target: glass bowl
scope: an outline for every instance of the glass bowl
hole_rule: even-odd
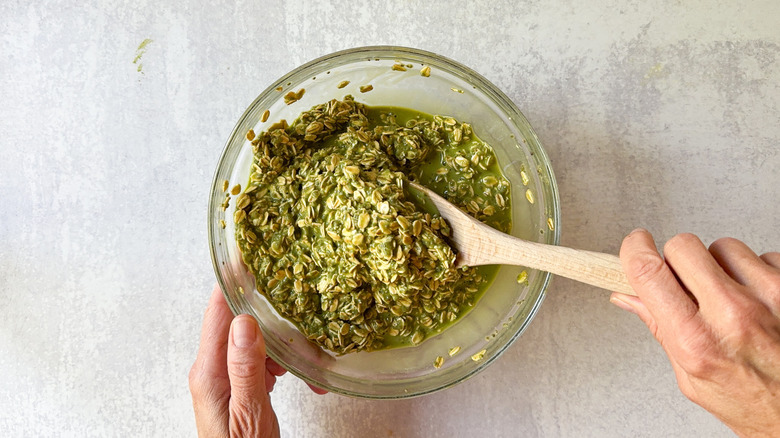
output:
[[[244,266],[234,237],[233,202],[224,212],[220,206],[225,198],[223,183],[247,185],[252,159],[252,148],[245,136],[249,128],[259,133],[281,119],[291,122],[303,111],[317,104],[350,94],[364,104],[403,107],[431,114],[446,115],[471,124],[477,136],[493,147],[505,175],[511,183],[513,226],[512,234],[524,239],[551,244],[559,243],[559,200],[554,176],[547,156],[528,122],[508,97],[475,71],[442,56],[411,48],[381,46],[356,48],[327,55],[301,66],[279,79],[260,94],[239,119],[225,146],[213,179],[208,208],[208,224],[211,255],[218,282],[234,314],[248,313],[257,319],[264,335],[269,356],[296,376],[311,384],[329,391],[350,396],[384,399],[412,397],[447,388],[474,375],[494,361],[523,332],[538,310],[551,277],[549,273],[527,270],[527,281],[518,284],[518,276],[524,268],[503,266],[490,286],[474,308],[448,329],[416,346],[338,356],[311,343],[291,324],[276,312],[266,298],[256,291],[252,276]],[[285,93],[305,89],[304,97],[290,106],[284,102]],[[438,355],[446,359],[438,370],[433,364]],[[406,72],[391,69],[397,63],[404,64]],[[371,92],[361,93],[360,86],[373,85]],[[420,74],[423,67],[430,67],[430,77]],[[450,358],[448,351],[458,346],[461,350]],[[270,118],[261,123],[265,110],[270,110]],[[345,88],[337,88],[342,81],[350,81]]]

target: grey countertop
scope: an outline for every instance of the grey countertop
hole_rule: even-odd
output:
[[[536,129],[552,161],[562,198],[562,245],[616,253],[623,236],[638,225],[652,230],[659,244],[683,230],[699,234],[706,243],[724,235],[743,239],[758,252],[780,249],[780,41],[778,1],[551,1],[431,2],[394,0],[379,2],[117,1],[2,2],[0,26],[0,156],[0,434],[7,436],[194,436],[195,430],[186,375],[196,353],[202,314],[214,280],[206,237],[206,205],[212,173],[233,124],[259,92],[295,66],[329,52],[362,45],[393,44],[431,50],[475,68],[509,95]],[[285,437],[575,436],[724,437],[732,434],[711,415],[681,396],[664,353],[638,319],[610,305],[606,292],[558,278],[529,330],[489,369],[454,388],[425,397],[401,401],[367,401],[332,395],[316,396],[292,375],[282,378],[271,396]]]

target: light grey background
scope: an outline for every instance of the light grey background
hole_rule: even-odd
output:
[[[329,52],[361,45],[398,44],[434,51],[473,67],[511,96],[536,129],[551,158],[562,196],[562,244],[615,253],[623,236],[636,226],[648,227],[661,243],[681,231],[697,232],[706,243],[725,235],[741,238],[759,252],[780,249],[780,122],[780,4],[776,1],[492,1],[272,2],[224,1],[11,1],[0,4],[0,371],[0,434],[7,436],[193,436],[195,432],[186,375],[196,353],[202,314],[214,280],[206,237],[206,203],[213,170],[234,122],[262,89],[297,65]],[[732,432],[679,393],[667,359],[639,320],[610,305],[606,292],[557,278],[542,309],[528,331],[490,369],[450,390],[413,400],[376,402],[313,394],[293,376],[281,378],[272,397],[285,437],[577,436],[724,437]],[[141,69],[134,62],[140,42],[153,39],[140,59]]]

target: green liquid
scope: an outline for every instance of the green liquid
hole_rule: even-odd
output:
[[[450,189],[446,181],[436,178],[436,171],[445,165],[444,154],[441,150],[433,150],[426,157],[423,164],[413,167],[409,174],[415,181],[452,201],[457,199],[462,194]],[[455,321],[443,324],[431,331],[426,331],[426,339],[442,332],[460,320],[473,308],[495,279],[499,269],[500,265],[486,265],[473,268],[482,279],[473,301],[469,306],[462,308],[459,317]],[[411,120],[432,120],[434,116],[407,108],[384,106],[373,106],[368,108],[368,118],[375,124],[381,124],[381,114],[394,114],[398,124],[403,126]],[[487,223],[495,228],[508,233],[511,229],[511,208],[498,210]],[[427,197],[418,192],[406,190],[407,199],[414,203],[419,210],[438,215],[438,210]],[[472,140],[447,149],[448,154],[456,155],[460,153],[464,155],[468,155],[470,147],[482,141],[472,134]],[[385,337],[386,348],[393,348],[413,346],[408,337]],[[505,178],[495,158],[480,175],[484,176],[490,175],[500,178]],[[474,187],[473,181],[464,181]],[[506,205],[511,205],[508,199]]]

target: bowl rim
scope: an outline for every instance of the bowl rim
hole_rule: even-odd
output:
[[[549,194],[549,214],[553,219],[556,226],[551,231],[550,244],[559,245],[561,232],[560,221],[561,213],[558,187],[549,158],[536,133],[524,115],[511,99],[490,81],[474,70],[454,60],[430,51],[402,46],[386,45],[373,45],[340,50],[313,59],[292,69],[263,90],[246,108],[235,124],[223,147],[212,178],[207,215],[207,223],[210,254],[218,285],[232,313],[237,316],[241,312],[229,297],[220,271],[214,234],[217,230],[214,224],[219,221],[218,214],[212,207],[212,199],[217,188],[221,183],[218,179],[226,156],[234,139],[242,134],[238,132],[255,107],[270,94],[274,93],[278,94],[278,88],[288,83],[292,77],[305,70],[345,56],[370,55],[365,57],[372,59],[381,53],[387,59],[389,54],[406,55],[413,58],[434,59],[460,75],[473,80],[484,94],[497,104],[517,129],[528,134],[528,146],[533,148],[534,162],[543,167],[548,179],[545,187]],[[310,384],[328,391],[352,397],[374,399],[399,399],[417,397],[447,389],[472,377],[485,369],[499,358],[524,332],[535,317],[545,298],[553,276],[546,272],[539,272],[543,275],[539,295],[524,321],[505,343],[499,347],[495,353],[481,361],[474,369],[444,384],[422,390],[389,395],[371,394],[335,387],[315,380],[283,360],[271,349],[266,349],[266,354],[297,377]]]

